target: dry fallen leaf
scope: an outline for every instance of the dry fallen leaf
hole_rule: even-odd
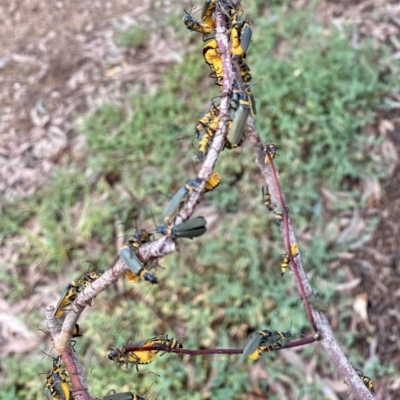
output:
[[[368,316],[368,294],[366,293],[362,293],[358,295],[357,295],[355,299],[353,304],[353,308],[358,319],[364,322],[367,326],[368,327],[370,327]]]

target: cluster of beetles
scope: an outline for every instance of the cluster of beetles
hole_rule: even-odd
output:
[[[233,64],[237,70],[237,77],[233,89],[226,129],[228,131],[223,148],[230,149],[238,147],[244,142],[247,118],[256,114],[255,101],[250,88],[251,71],[246,62],[246,55],[251,42],[252,32],[248,21],[243,18],[243,12],[240,1],[220,0],[205,0],[199,21],[192,14],[185,11],[183,22],[188,30],[201,33],[205,42],[202,53],[205,61],[211,70],[210,76],[221,89],[223,84],[223,67],[222,58],[215,38],[217,9],[224,15],[229,39],[229,49]],[[202,181],[199,177],[187,181],[172,197],[163,214],[164,224],[156,227],[155,232],[173,240],[180,238],[192,238],[202,236],[207,230],[205,217],[199,216],[175,225],[172,223],[190,192],[197,190]],[[163,354],[170,349],[180,349],[184,346],[173,338],[164,335],[147,339],[139,345],[134,346],[129,343],[119,348],[111,347],[107,358],[126,368],[132,363],[136,366],[151,363],[159,353]],[[137,251],[142,245],[155,240],[155,234],[142,229],[136,229],[132,236],[120,250],[119,255],[128,268],[124,279],[135,282],[142,279],[152,284],[158,283],[157,278],[149,271],[155,267],[154,260],[143,264]],[[291,336],[291,332],[275,331],[266,329],[251,334],[242,352],[252,360],[257,360],[264,352],[282,348]],[[213,100],[208,110],[201,115],[195,126],[195,135],[198,141],[197,160],[202,161],[206,156],[218,127],[220,107],[218,100]],[[48,400],[70,400],[74,398],[70,385],[67,371],[62,368],[61,357],[53,358],[53,367],[46,375],[46,391]],[[61,318],[80,292],[101,276],[102,272],[92,271],[69,283],[64,290],[55,309],[54,317]],[[262,187],[263,203],[269,211],[273,211],[276,224],[280,225],[282,221],[282,213],[274,210],[267,187]],[[103,400],[145,400],[132,392],[112,393],[103,396]],[[205,184],[203,192],[214,190],[222,180],[217,172],[213,172]],[[265,147],[265,164],[269,162],[278,155],[275,143],[268,143]],[[374,392],[373,381],[358,370],[359,376],[370,391]],[[285,253],[280,266],[282,277],[289,265],[289,254]],[[81,336],[78,323],[72,333],[73,339]],[[298,254],[297,244],[292,244],[291,250],[293,257]]]

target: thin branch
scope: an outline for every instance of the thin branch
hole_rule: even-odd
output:
[[[190,193],[186,202],[178,216],[176,222],[178,223],[187,219],[191,216],[199,200],[204,188],[205,182],[207,181],[215,167],[219,156],[224,147],[227,134],[227,123],[229,116],[233,84],[235,77],[233,71],[231,55],[230,56],[226,27],[225,15],[219,9],[220,4],[217,3],[216,21],[217,25],[216,32],[216,39],[222,59],[223,69],[223,83],[220,107],[219,112],[219,120],[218,127],[214,136],[212,142],[198,175],[204,181],[199,186],[199,190],[195,190]]]
[[[60,356],[68,372],[74,392],[76,392],[74,398],[77,400],[92,400],[87,391],[87,390],[82,369],[70,345],[70,338],[71,334],[68,330],[63,332],[55,316],[55,309],[52,305],[46,308],[46,319],[43,324],[49,330],[54,342],[54,345]],[[60,349],[60,343],[64,343],[66,339],[68,344]]]
[[[128,269],[123,261],[118,256],[112,266],[86,288],[79,293],[64,321],[61,330],[54,316],[46,313],[46,325],[51,332],[55,347],[61,356],[70,375],[75,398],[85,400],[90,400],[83,376],[83,372],[71,346],[72,332],[82,312],[91,302],[94,297],[118,280]],[[218,128],[198,176],[203,179],[202,183],[194,190],[189,195],[181,208],[180,212],[174,222],[176,224],[189,219],[199,201],[204,188],[205,182],[209,177],[218,159],[219,153],[223,150],[227,133],[227,124],[234,77],[226,32],[225,19],[221,12],[217,12],[217,30],[216,39],[219,46],[223,63],[224,76],[222,97],[220,107],[220,115]],[[159,239],[143,245],[138,250],[139,257],[143,263],[162,257],[177,250],[178,246],[176,242],[170,238],[163,237]]]
[[[315,322],[315,326],[321,338],[321,343],[329,355],[337,370],[343,377],[355,396],[359,400],[372,400],[375,398],[362,381],[339,346],[334,337],[329,323],[325,316],[321,313],[311,308],[311,313]],[[277,184],[279,178],[273,174],[273,166],[271,162],[266,165],[264,148],[252,118],[248,118],[248,138],[253,147],[256,157],[256,162],[259,167],[269,189],[272,201],[277,203],[279,199],[284,199]],[[304,292],[311,294],[313,291],[304,269],[299,248],[299,253],[296,257],[296,261],[294,265],[300,279],[301,285],[298,285],[299,292],[302,293],[301,286]],[[289,233],[289,243],[298,243],[294,230],[288,217],[287,216],[285,227],[281,229],[284,243],[287,243],[285,231]],[[307,297],[303,297],[306,303],[308,303]],[[290,245],[287,252],[291,253]],[[285,212],[285,206],[282,211]],[[296,276],[296,284],[298,282]]]
[[[71,349],[71,344],[72,332],[82,312],[91,302],[94,297],[114,283],[129,270],[123,261],[118,256],[111,266],[109,270],[105,271],[101,276],[80,292],[71,307],[72,312],[68,312],[62,326],[62,330],[51,330],[52,337],[54,341],[56,350],[60,352],[66,349]],[[143,262],[161,257],[177,250],[177,244],[171,240],[166,241],[164,237],[142,246],[138,250],[139,256]]]
[[[318,332],[311,310],[309,300],[308,302],[308,297],[312,292],[311,285],[308,285],[309,293],[307,296],[305,289],[305,285],[303,285],[303,280],[300,278],[299,269],[292,253],[291,246],[293,243],[297,243],[296,237],[289,219],[289,209],[285,202],[273,160],[270,154],[267,152],[266,157],[267,155],[270,165],[273,178],[278,192],[279,200],[280,201],[283,215],[283,220],[284,224],[283,229],[284,240],[287,254],[291,263],[298,288],[302,298],[303,298],[308,318],[313,328],[314,332]],[[299,259],[299,263],[302,265],[300,248],[295,259]],[[307,285],[308,280],[305,275],[304,281]]]
[[[176,348],[172,348],[159,344],[161,345],[147,346],[146,347],[140,346],[134,346],[128,347],[124,350],[128,353],[130,352],[145,351],[158,351],[167,353],[171,353],[187,355],[192,356],[204,355],[225,354],[229,355],[242,354],[244,349],[214,349],[216,348],[208,349],[192,349]]]
[[[76,356],[74,351],[70,348],[63,350],[59,353],[66,368],[69,374],[70,379],[74,394],[74,400],[93,400],[93,398],[89,395],[87,386],[85,380],[84,376],[85,376],[81,366]]]
[[[213,348],[209,349],[194,349],[174,348],[168,347],[168,345],[157,344],[152,346],[129,346],[124,349],[126,353],[132,352],[143,351],[161,351],[166,353],[170,353],[181,354],[192,356],[202,355],[223,354],[229,354],[234,355],[243,353],[243,349],[217,349]],[[279,347],[279,346],[274,347],[273,344],[268,351],[278,351],[282,350],[286,348],[291,348],[298,347],[315,342],[319,340],[319,335],[314,335],[314,336],[297,340],[286,344]]]

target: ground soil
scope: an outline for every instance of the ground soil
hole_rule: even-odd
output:
[[[172,39],[168,42],[150,31],[146,46],[139,51],[117,47],[115,43],[115,33],[129,27],[140,25],[146,27],[150,20],[155,20],[161,11],[167,13],[171,6],[168,0],[159,1],[155,7],[152,1],[129,0],[99,1],[80,0],[47,2],[43,0],[12,0],[8,2],[0,2],[0,32],[1,42],[0,65],[0,192],[4,199],[29,196],[48,181],[53,165],[66,165],[72,160],[79,159],[81,138],[74,129],[78,113],[94,111],[101,103],[122,101],[124,89],[140,79],[146,91],[154,91],[160,72],[175,60],[177,51],[169,46],[174,44],[173,35],[164,35]]]
[[[82,139],[74,129],[77,114],[92,111],[102,102],[120,100],[125,87],[135,81],[137,73],[144,64],[130,62],[132,55],[117,47],[113,40],[116,24],[136,24],[151,7],[151,2],[132,0],[99,1],[86,0],[56,1],[34,0],[11,0],[0,2],[0,34],[1,40],[0,69],[0,194],[4,200],[27,197],[49,181],[53,165],[66,165],[73,160],[79,160]],[[379,129],[387,147],[381,150],[390,153],[394,161],[389,165],[386,180],[368,185],[371,195],[366,212],[379,216],[380,221],[371,238],[357,248],[347,257],[350,277],[356,282],[352,289],[355,299],[354,325],[366,332],[371,339],[369,350],[365,350],[365,343],[358,344],[365,357],[378,357],[383,364],[394,363],[400,368],[400,350],[398,342],[400,327],[400,253],[400,167],[397,161],[400,157],[400,110],[382,114],[372,129]],[[378,44],[389,44],[395,58],[400,56],[400,7],[393,1],[355,1],[322,2],[318,9],[318,18],[326,22],[355,24],[354,44],[365,37],[372,37]],[[376,388],[380,398],[390,399],[400,392],[400,380],[385,383],[377,379]],[[156,58],[152,70],[147,63],[147,81],[149,88],[154,84],[159,69],[171,63],[170,59],[157,59],[157,52],[148,55]],[[400,94],[390,93],[387,98],[400,105]],[[294,2],[294,7],[301,7],[305,1]],[[163,4],[168,10],[169,2]],[[162,39],[155,37],[153,43]],[[357,305],[361,303],[361,312]]]

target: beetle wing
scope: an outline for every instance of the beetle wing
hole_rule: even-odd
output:
[[[174,236],[177,238],[181,237],[185,237],[189,238],[198,237],[204,234],[207,230],[206,225],[207,222],[204,217],[200,216],[186,221],[180,224],[174,226]]]
[[[57,305],[54,313],[55,317],[60,317],[64,314],[63,308],[70,304],[75,300],[77,293],[74,287],[69,284],[65,288],[61,296]]]
[[[234,117],[230,128],[228,134],[228,140],[231,144],[235,145],[239,145],[243,140],[243,135],[244,131],[250,111],[249,107],[241,105],[236,112]]]
[[[246,344],[246,345],[243,350],[243,354],[247,356],[249,356],[254,353],[259,346],[262,338],[263,336],[258,332],[254,332],[254,333],[250,335]]]

